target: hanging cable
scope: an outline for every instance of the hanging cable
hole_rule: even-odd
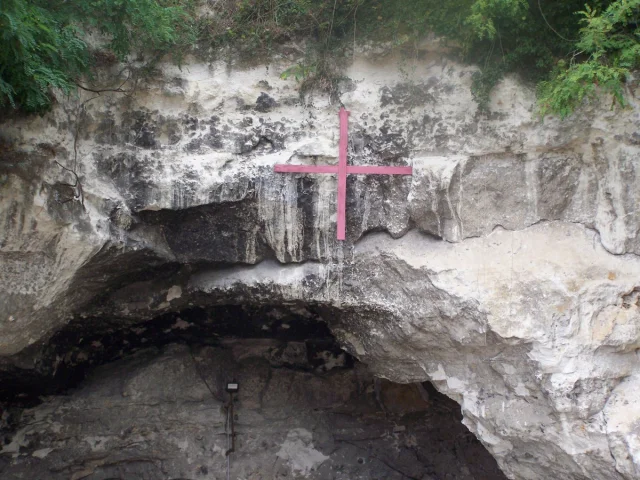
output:
[[[227,431],[228,438],[228,442],[226,455],[228,456],[235,451],[235,437],[234,420],[234,416],[233,409],[234,411],[233,397],[233,393],[230,393],[229,401],[227,407],[227,423],[230,427]]]
[[[574,40],[567,38],[562,35],[551,25],[547,19],[547,18],[542,9],[540,0],[538,0],[538,7],[541,15],[543,19],[549,28],[560,38],[568,42],[575,43],[579,40]]]
[[[231,439],[229,431],[230,419],[230,407],[227,407],[227,421],[225,425],[225,430],[227,434],[227,447],[226,458],[227,462],[226,463],[227,469],[226,474],[227,472],[227,480],[230,480],[230,447]]]
[[[234,414],[234,402],[233,393],[238,391],[238,383],[235,381],[227,383],[226,391],[229,393],[229,399],[226,407],[227,413],[227,420],[225,426],[225,431],[227,434],[227,449],[226,453],[227,461],[227,480],[230,480],[230,456],[235,450],[235,437]]]

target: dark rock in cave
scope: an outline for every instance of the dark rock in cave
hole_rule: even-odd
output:
[[[196,308],[127,327],[102,319],[87,319],[71,324],[51,339],[31,377],[3,378],[0,444],[0,479],[15,480],[215,479],[226,478],[229,423],[227,382],[237,379],[241,388],[233,400],[235,451],[229,455],[230,479],[304,478],[315,479],[462,479],[505,479],[488,452],[463,424],[459,406],[428,384],[398,384],[372,376],[367,367],[339,348],[320,314],[311,307],[249,306],[228,305],[204,309]]]

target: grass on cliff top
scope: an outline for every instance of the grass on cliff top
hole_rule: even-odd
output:
[[[354,43],[369,41],[389,41],[399,45],[412,45],[431,31],[455,42],[461,59],[478,64],[482,69],[474,78],[473,93],[481,109],[487,106],[491,90],[506,73],[517,72],[526,80],[538,84],[539,111],[542,116],[551,113],[565,117],[602,91],[610,94],[614,104],[625,105],[624,83],[640,62],[640,0],[322,0],[67,0],[63,2],[44,0],[3,0],[0,4],[0,104],[26,112],[42,112],[52,107],[52,90],[68,93],[92,83],[91,70],[107,57],[126,62],[135,52],[153,60],[169,52],[177,56],[192,51],[212,53],[224,49],[250,55],[267,54],[272,46],[285,42],[304,40],[305,60],[283,72],[300,80],[302,88],[321,88],[328,91],[335,90],[341,66],[337,60]],[[87,39],[97,32],[104,41],[90,46]]]

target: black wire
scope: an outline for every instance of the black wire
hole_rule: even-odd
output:
[[[189,352],[194,364],[194,368],[197,374],[205,385],[206,387],[209,391],[214,399],[218,401],[222,401],[214,392],[205,378],[198,367],[198,363],[193,353],[192,347],[193,346],[189,345]]]

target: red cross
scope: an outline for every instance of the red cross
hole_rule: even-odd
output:
[[[316,166],[306,165],[295,165],[275,164],[275,172],[286,173],[325,173],[338,174],[337,230],[337,240],[345,240],[346,220],[346,182],[348,174],[367,174],[390,175],[412,175],[412,167],[359,166],[347,166],[347,159],[348,133],[348,117],[350,112],[341,107],[339,114],[340,124],[339,161],[338,166],[332,165],[320,165]]]

